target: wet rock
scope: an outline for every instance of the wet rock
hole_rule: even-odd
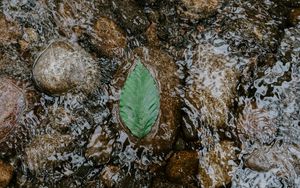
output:
[[[261,1],[254,1],[253,0],[240,2],[241,1],[231,1],[229,3],[218,17],[218,24],[220,24],[221,34],[229,43],[232,51],[240,52],[250,54],[260,54],[270,52],[276,52],[278,46],[280,42],[282,32],[280,29],[283,23],[284,18],[282,16],[278,15],[272,17],[268,10],[273,8]]]
[[[39,89],[43,91],[52,95],[60,95],[69,92],[81,91],[85,93],[91,92],[95,87],[99,78],[99,73],[98,69],[97,64],[86,52],[77,46],[71,44],[67,42],[61,41],[57,41],[51,43],[46,49],[39,57],[35,63],[33,69],[33,77],[35,82]]]
[[[92,158],[99,164],[103,164],[108,163],[111,157],[111,154],[113,150],[113,145],[115,141],[112,133],[107,127],[103,127],[99,126],[95,129],[95,131],[91,137],[88,145],[87,146],[86,154],[85,154],[87,158]]]
[[[199,159],[198,153],[195,151],[182,151],[175,153],[170,159],[166,168],[166,173],[170,181],[185,185],[192,185],[193,183],[196,179],[197,171],[198,171]]]
[[[7,164],[0,160],[0,187],[3,188],[7,187],[11,180],[13,175],[13,167],[11,165]]]
[[[227,123],[229,118],[230,108],[232,106],[235,95],[235,90],[237,85],[239,73],[235,69],[227,56],[213,52],[210,48],[210,46],[200,46],[195,50],[192,63],[188,70],[189,75],[186,80],[186,98],[185,102],[187,107],[185,110],[188,118],[186,121],[192,122],[189,127],[184,127],[187,129],[197,129],[204,123],[214,128],[223,128]]]
[[[1,24],[0,33],[0,44],[6,44],[17,43],[18,38],[20,38],[21,34],[20,28],[17,23],[13,22],[9,22],[1,12],[0,15],[0,26]]]
[[[97,47],[101,53],[106,56],[112,58],[116,57],[120,57],[124,54],[124,50],[126,46],[126,39],[125,34],[121,29],[114,21],[109,19],[109,18],[104,17],[100,17],[96,22],[94,26],[95,36],[92,40],[92,43],[97,46]]]
[[[13,83],[13,81],[7,78],[0,78],[0,102],[1,100],[0,107],[0,143],[5,141],[8,135],[11,134],[18,124],[20,120],[20,118],[26,106],[26,103],[25,98],[21,89]]]
[[[102,171],[100,177],[101,182],[105,185],[105,187],[111,188],[113,187],[117,187],[121,185],[125,186],[124,182],[126,179],[126,175],[125,173],[120,167],[111,165],[107,165]]]
[[[25,149],[26,159],[25,157],[25,162],[30,170],[34,173],[42,175],[42,171],[51,172],[57,165],[57,163],[68,159],[63,157],[63,153],[72,149],[68,147],[72,141],[72,138],[68,135],[61,135],[57,133],[53,133],[55,134],[47,134],[35,137],[31,142]]]
[[[209,17],[212,16],[217,13],[217,11],[221,6],[223,2],[223,0],[180,0],[180,2],[177,8],[180,15],[183,18],[190,20],[190,21],[204,19]]]
[[[245,163],[246,167],[256,171],[262,172],[273,171],[277,176],[284,177],[295,177],[300,174],[300,165],[299,160],[300,158],[299,153],[300,149],[299,145],[293,144],[281,144],[278,142],[271,146],[263,146],[259,147],[253,151],[250,155],[245,157],[246,158]]]
[[[116,14],[118,20],[122,23],[122,27],[130,34],[140,34],[144,32],[146,30],[149,25],[148,19],[144,13],[142,8],[134,1],[136,0],[115,0],[113,4],[115,14]]]
[[[275,138],[276,136],[277,128],[274,120],[271,116],[271,112],[266,109],[257,107],[258,106],[254,103],[249,103],[251,104],[246,104],[243,111],[239,116],[237,124],[237,131],[239,135],[239,137],[242,142],[249,141],[254,141],[252,142],[258,141],[263,144],[264,143],[268,143],[272,142]]]
[[[115,89],[120,92],[126,80],[128,72],[132,64],[136,58],[140,58],[141,61],[155,74],[161,90],[160,93],[160,110],[161,114],[157,122],[152,128],[148,135],[141,139],[134,137],[127,128],[120,120],[118,112],[119,104],[116,102],[113,106],[114,110],[114,115],[116,119],[117,128],[119,129],[120,135],[126,135],[128,138],[132,147],[146,148],[152,152],[156,154],[163,154],[163,152],[168,152],[172,148],[172,144],[174,143],[177,130],[179,125],[178,121],[180,104],[179,106],[179,99],[176,93],[176,88],[179,84],[179,79],[176,73],[177,69],[175,64],[170,56],[161,51],[154,49],[149,49],[149,51],[143,51],[147,49],[139,48],[134,50],[133,54],[129,60],[123,64],[123,65],[115,75],[115,81],[114,87],[118,89]]]
[[[209,153],[204,152],[200,154],[200,161],[199,174],[201,185],[206,188],[211,187],[222,187],[230,183],[231,179],[231,175],[230,175],[234,165],[235,165],[234,160],[237,160],[236,149],[233,144],[233,142],[225,141],[224,141],[219,144],[221,145],[216,145],[214,149],[210,151],[207,152]]]
[[[296,8],[298,9],[292,9],[289,16],[289,22],[295,26],[300,22],[300,8]]]

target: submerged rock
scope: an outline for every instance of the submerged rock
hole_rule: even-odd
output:
[[[95,130],[95,131],[91,137],[88,145],[87,146],[86,154],[85,154],[87,158],[91,158],[95,160],[97,164],[103,164],[108,163],[111,157],[111,154],[113,150],[113,145],[115,141],[115,140],[111,131],[106,127],[104,127],[98,126]]]
[[[158,154],[168,153],[174,143],[178,126],[179,111],[180,107],[179,103],[179,99],[176,95],[176,88],[179,84],[179,79],[176,74],[177,68],[171,57],[161,51],[154,49],[149,49],[149,51],[145,51],[141,48],[134,50],[132,57],[121,67],[115,76],[115,83],[114,87],[120,92],[126,80],[126,76],[134,61],[139,58],[155,76],[159,86],[160,92],[160,115],[148,135],[140,139],[134,137],[124,124],[121,121],[118,112],[119,105],[116,101],[114,105],[114,115],[116,120],[116,124],[119,131],[120,135],[128,137],[131,147],[145,148],[151,152]],[[125,138],[119,138],[123,140]]]
[[[29,169],[34,173],[42,175],[42,171],[50,172],[58,165],[56,164],[64,160],[67,160],[67,158],[63,158],[63,153],[69,150],[68,145],[72,142],[72,138],[68,135],[64,135],[56,134],[57,133],[49,135],[48,134],[35,137],[27,147],[25,148],[25,152],[26,156],[25,161]]]
[[[205,19],[217,13],[217,11],[221,6],[223,2],[223,0],[180,0],[179,4],[177,8],[179,13],[181,17],[187,19],[191,21],[196,20]]]
[[[124,54],[124,50],[126,46],[126,39],[125,34],[121,29],[114,21],[109,19],[109,18],[104,17],[100,17],[96,22],[94,26],[95,35],[92,39],[92,43],[96,45],[100,52],[104,55],[111,58],[123,56]]]
[[[9,164],[7,164],[0,160],[0,187],[3,188],[7,187],[11,180],[13,175],[13,170],[14,170],[12,166]]]
[[[35,82],[39,89],[43,91],[52,95],[60,95],[68,92],[75,91],[81,91],[85,93],[91,92],[95,87],[99,78],[99,73],[98,69],[97,64],[84,50],[67,42],[61,41],[57,41],[51,43],[46,49],[39,57],[36,61],[33,68],[33,77]]]
[[[16,23],[14,22],[10,22],[6,20],[5,15],[4,16],[1,12],[0,14],[0,26],[1,24],[0,33],[0,44],[4,44],[17,43],[18,38],[20,38],[21,34],[20,26]]]
[[[220,54],[216,54],[215,52],[211,51],[209,46],[199,46],[199,49],[195,50],[192,63],[188,70],[188,76],[186,80],[186,98],[185,102],[187,107],[185,111],[188,116],[188,121],[192,122],[191,127],[192,128],[186,127],[186,129],[198,129],[203,123],[215,128],[223,128],[227,124],[229,119],[230,107],[232,106],[239,75],[237,71],[233,66],[227,56]]]
[[[19,146],[23,137],[26,133],[20,125],[23,119],[23,113],[27,105],[26,102],[25,96],[22,90],[16,85],[15,85],[13,80],[8,78],[2,77],[0,80],[0,102],[1,100],[0,107],[0,156],[9,156],[15,153],[15,151],[19,149]]]
[[[231,175],[233,168],[234,164],[235,166],[234,160],[237,160],[236,149],[233,142],[228,141],[224,141],[219,144],[221,145],[216,145],[214,149],[210,151],[201,153],[200,156],[199,176],[201,184],[204,188],[215,187],[222,187],[230,183],[231,179]]]
[[[292,179],[300,175],[300,157],[299,153],[300,149],[299,145],[291,144],[284,144],[276,143],[272,146],[263,146],[259,147],[247,156],[246,155],[245,166],[255,171],[264,172],[272,171],[278,176]]]
[[[197,152],[195,151],[179,151],[172,156],[169,161],[166,168],[166,173],[169,179],[173,182],[175,182],[186,186],[191,185],[196,181],[196,177],[198,169],[199,161],[199,157]]]
[[[277,128],[274,120],[271,116],[271,112],[266,109],[257,107],[255,103],[251,103],[253,104],[247,104],[242,112],[239,116],[237,124],[237,130],[240,141],[244,142],[247,141],[258,141],[261,143],[269,143],[275,139],[276,138],[276,134]]]

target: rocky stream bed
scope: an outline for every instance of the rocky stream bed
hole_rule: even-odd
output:
[[[11,187],[67,187],[166,188],[221,187],[244,188],[267,188],[300,187],[300,0],[63,0],[0,0],[0,188]],[[126,100],[122,100],[127,80],[139,71],[143,72],[150,81],[140,84],[136,91],[146,84],[152,84],[153,91],[144,99],[130,87]],[[127,116],[127,110],[137,111],[138,116],[143,113],[154,116],[149,121],[142,118],[137,120],[152,125],[143,131],[127,125],[135,115]],[[147,105],[157,98],[155,105],[148,105],[152,112],[142,111],[144,106],[138,106],[139,110],[131,108],[138,99]]]

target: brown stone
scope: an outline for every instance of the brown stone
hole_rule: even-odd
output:
[[[231,167],[233,167],[234,160],[236,160],[237,159],[236,150],[234,146],[233,147],[233,142],[225,141],[224,141],[219,144],[221,145],[216,145],[214,149],[205,153],[201,154],[200,160],[199,175],[201,184],[204,188],[215,187],[221,187],[227,185],[231,180],[230,172],[234,169]]]
[[[100,17],[96,22],[94,26],[95,35],[93,38],[93,42],[103,54],[111,58],[123,56],[125,47],[126,47],[126,39],[125,34],[121,29],[114,21],[109,19],[109,18],[104,17]]]
[[[61,135],[57,133],[54,134],[47,134],[35,137],[28,146],[25,150],[26,158],[26,163],[28,167],[32,172],[37,173],[41,172],[43,170],[51,171],[51,168],[55,167],[55,163],[59,161],[60,160],[55,160],[54,154],[62,153],[65,151],[67,151],[68,147],[72,140],[72,138],[68,135]]]
[[[4,188],[7,187],[11,180],[13,175],[13,167],[9,164],[7,164],[0,160],[0,188]]]
[[[73,45],[65,41],[55,41],[50,44],[46,49],[38,58],[34,65],[33,72],[33,77],[35,82],[39,89],[47,93],[54,95],[59,95],[64,94],[68,92],[81,91],[85,93],[92,92],[97,84],[97,76],[99,76],[99,72],[97,64],[90,55],[78,46]]]
[[[297,9],[292,9],[290,13],[289,18],[290,23],[294,24],[292,25],[297,25],[299,23],[300,19],[300,8],[295,8]]]
[[[196,180],[197,170],[198,172],[199,158],[198,153],[195,151],[179,151],[172,156],[169,161],[166,168],[166,173],[170,181],[185,185],[191,184]]]
[[[222,0],[181,0],[178,7],[179,13],[181,17],[187,19],[191,20],[195,20],[204,19],[214,15],[221,6],[223,2]]]
[[[0,44],[5,44],[16,43],[18,38],[20,38],[21,35],[20,28],[17,23],[7,21],[4,15],[0,13],[0,26],[1,24],[0,31]]]
[[[179,116],[180,102],[178,97],[176,94],[176,88],[179,84],[179,79],[176,73],[177,69],[175,64],[170,56],[161,51],[154,49],[149,49],[148,54],[144,54],[142,47],[138,49],[134,50],[132,57],[122,66],[116,74],[115,78],[116,82],[114,86],[120,91],[125,83],[128,73],[128,72],[136,58],[140,58],[142,63],[147,66],[147,67],[155,76],[159,86],[160,92],[160,115],[157,121],[148,135],[141,139],[138,139],[132,135],[127,127],[121,121],[118,113],[119,104],[117,103],[114,104],[114,114],[116,118],[117,124],[119,131],[128,136],[132,146],[143,147],[147,148],[157,154],[170,150],[175,140],[177,129],[179,125],[178,120]]]

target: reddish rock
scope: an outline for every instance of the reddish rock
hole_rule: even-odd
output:
[[[107,165],[102,171],[100,177],[101,183],[105,185],[105,187],[111,188],[113,187],[117,187],[121,185],[125,186],[124,182],[126,178],[125,172],[120,168],[121,167],[111,165]]]
[[[13,175],[13,167],[11,165],[7,164],[0,160],[0,187],[3,188],[7,187],[11,180]]]
[[[170,159],[166,168],[166,173],[170,181],[185,185],[188,185],[193,183],[196,179],[199,163],[199,157],[197,152],[195,151],[182,151],[175,153]]]

